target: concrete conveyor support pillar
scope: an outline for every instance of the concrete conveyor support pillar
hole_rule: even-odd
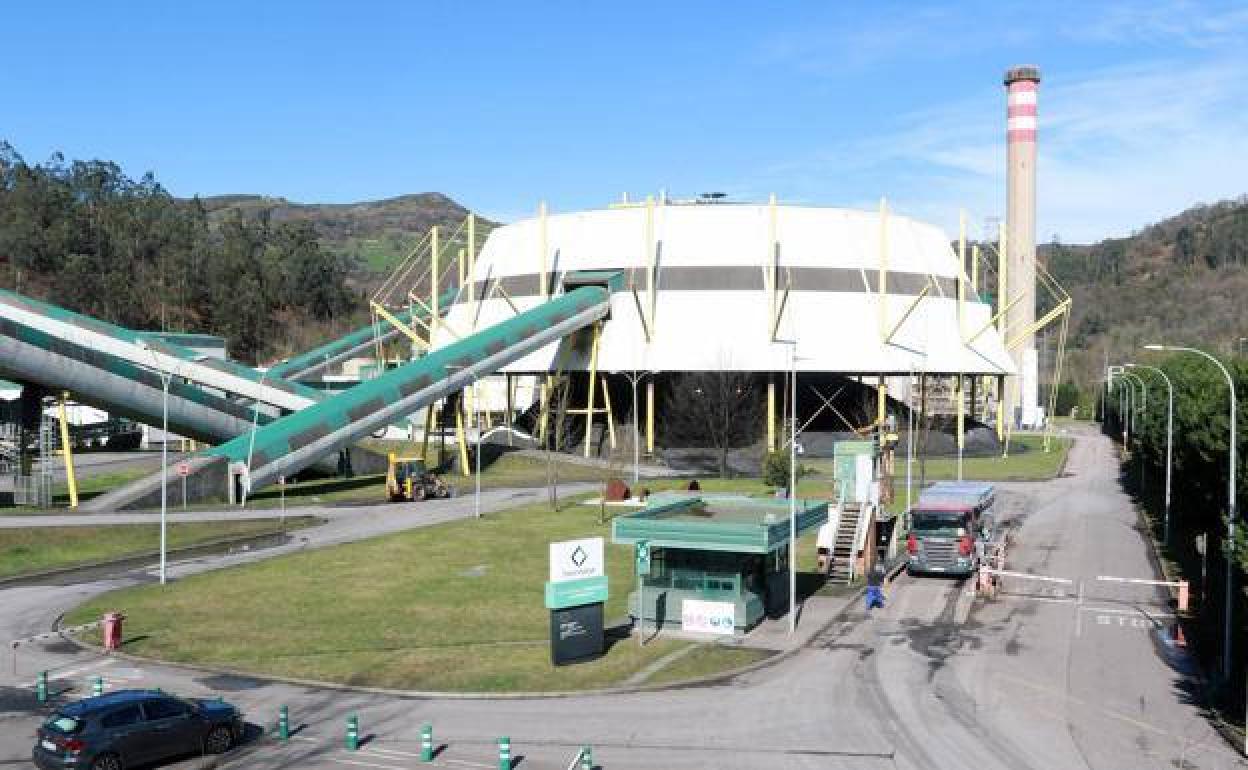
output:
[[[776,410],[775,383],[772,376],[768,374],[767,391],[767,428],[766,445],[769,452],[776,452],[776,422],[775,424]]]
[[[647,433],[646,438],[648,455],[654,455],[655,437],[654,427],[655,421],[655,411],[654,384],[653,379],[649,379],[646,385],[647,415]]]
[[[513,414],[515,399],[515,380],[512,374],[506,374],[506,382],[505,429],[507,433],[508,443],[509,446],[514,445],[512,430]]]
[[[58,411],[62,451],[66,472],[67,484],[71,508],[78,508],[78,494],[72,452],[72,447],[69,434],[66,407],[66,403],[69,396],[68,392],[62,392],[58,405]]]

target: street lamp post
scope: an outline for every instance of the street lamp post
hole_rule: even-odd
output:
[[[797,558],[796,543],[796,436],[797,413],[796,408],[797,389],[796,382],[797,341],[793,340],[790,344],[790,373],[791,383],[790,406],[791,410],[790,421],[790,457],[789,514],[790,533],[789,542],[789,587],[790,591],[789,618],[789,634],[794,633],[796,628],[796,562]]]
[[[1169,377],[1161,368],[1153,366],[1128,363],[1126,367],[1151,371],[1159,375],[1165,383],[1167,388],[1166,463],[1164,502],[1163,537],[1163,543],[1169,546],[1170,536],[1170,516],[1171,494],[1173,432],[1173,419],[1174,397],[1172,383]]]
[[[1141,403],[1137,404],[1136,415],[1147,414],[1147,385],[1142,378],[1132,373],[1126,372],[1125,367],[1122,375],[1124,379],[1128,378],[1140,385],[1141,391]],[[1144,465],[1142,456],[1135,458],[1139,473],[1139,478],[1141,494],[1144,495],[1145,484]],[[1137,430],[1137,443],[1139,443],[1138,430],[1138,420],[1135,426]]]
[[[1187,347],[1150,344],[1143,346],[1149,350],[1193,353],[1203,357],[1216,365],[1226,379],[1230,397],[1229,457],[1227,540],[1229,544],[1233,542],[1236,528],[1236,465],[1237,461],[1236,438],[1237,403],[1234,381],[1229,372],[1219,359],[1204,351]],[[1223,659],[1223,677],[1229,681],[1231,674],[1232,620],[1232,606],[1233,570],[1231,561],[1232,557],[1228,550],[1226,557],[1225,613]],[[1246,735],[1245,753],[1248,753],[1248,735]]]
[[[476,424],[477,436],[475,459],[474,517],[478,519],[481,517],[481,458],[483,447],[483,438],[480,403],[480,396],[475,379],[473,383],[474,420]]]

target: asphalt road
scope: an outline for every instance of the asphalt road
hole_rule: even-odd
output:
[[[114,685],[162,686],[191,695],[219,694],[245,707],[253,723],[272,724],[280,704],[289,706],[298,733],[286,746],[262,739],[226,764],[238,768],[418,768],[419,725],[433,723],[436,745],[446,744],[436,766],[496,768],[496,738],[509,735],[521,769],[566,768],[580,744],[593,745],[596,764],[603,768],[1122,768],[1226,768],[1246,765],[1208,726],[1194,700],[1186,662],[1161,642],[1170,608],[1156,589],[1102,584],[1100,575],[1151,579],[1155,571],[1129,503],[1119,488],[1112,445],[1100,436],[1083,432],[1072,452],[1066,477],[1045,483],[1001,485],[1000,518],[1016,522],[1017,544],[1006,563],[1010,569],[1061,578],[1072,582],[1007,581],[1005,595],[990,604],[974,598],[959,580],[904,578],[896,584],[888,607],[868,617],[856,610],[785,661],[721,685],[657,693],[520,700],[410,699],[291,686],[72,653],[63,642],[20,652],[18,677],[4,670],[0,717],[0,765],[19,763],[37,718],[21,688],[39,667],[54,667],[68,685],[99,672]],[[8,591],[0,604],[0,636],[45,630],[59,612],[109,583],[64,588],[34,587]],[[354,754],[342,748],[345,719],[358,714],[366,745]]]

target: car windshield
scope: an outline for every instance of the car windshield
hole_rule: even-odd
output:
[[[918,531],[945,530],[965,527],[967,515],[963,512],[949,511],[915,511],[912,517],[912,529]]]
[[[71,734],[78,731],[82,726],[81,721],[73,717],[60,714],[56,714],[49,719],[45,724],[46,728],[65,734]]]

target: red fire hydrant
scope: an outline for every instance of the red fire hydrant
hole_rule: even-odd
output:
[[[105,650],[113,650],[117,649],[121,646],[124,614],[113,612],[103,615],[103,639]]]

